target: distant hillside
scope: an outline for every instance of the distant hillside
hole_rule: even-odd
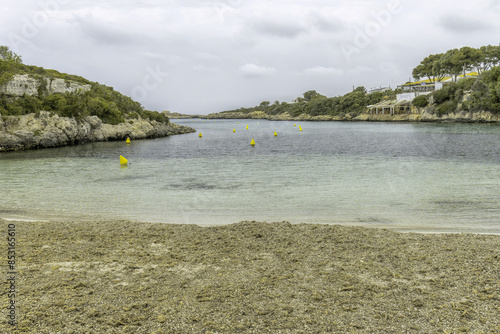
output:
[[[166,115],[169,119],[178,119],[197,118],[202,118],[207,116],[205,115],[194,115],[184,114],[176,112],[171,112],[167,110],[166,111],[162,111],[162,113]]]
[[[344,118],[344,116],[355,117],[364,111],[367,105],[378,103],[383,99],[394,99],[396,95],[397,91],[390,90],[383,93],[378,92],[367,94],[365,87],[358,87],[351,92],[342,96],[334,97],[329,98],[312,90],[304,93],[304,97],[298,97],[293,103],[276,101],[272,104],[268,101],[264,101],[258,106],[225,111],[221,113],[251,113],[257,111],[261,111],[272,116],[287,114],[293,117],[297,117],[303,114],[311,116],[323,116],[321,115]]]
[[[153,120],[163,123],[169,123],[168,117],[161,113],[145,110],[141,104],[107,86],[91,81],[79,76],[57,72],[56,70],[23,64],[20,57],[4,46],[0,46],[0,115],[23,115],[31,113],[37,113],[43,110],[65,117],[74,117],[81,120],[87,116],[98,116],[104,123],[111,124],[123,123],[127,119],[136,119],[140,118]]]

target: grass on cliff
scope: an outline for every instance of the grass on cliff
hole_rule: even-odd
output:
[[[26,74],[39,81],[38,96],[11,97],[0,93],[0,115],[21,115],[38,112],[42,110],[49,111],[60,116],[80,118],[92,115],[98,116],[104,123],[117,124],[124,122],[128,118],[139,118],[154,120],[163,123],[169,123],[168,117],[163,114],[153,111],[145,110],[141,104],[107,86],[91,81],[79,76],[59,72],[55,70],[34,66],[26,65],[19,62],[0,60],[0,86],[6,84],[15,75]],[[80,92],[49,94],[45,78],[50,80],[57,79],[64,79],[67,83],[74,82],[83,85],[91,85],[90,91]]]

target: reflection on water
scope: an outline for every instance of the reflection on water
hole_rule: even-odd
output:
[[[302,132],[290,122],[269,122],[261,120],[226,120],[222,122],[178,121],[204,132],[200,139],[197,133],[145,141],[133,141],[131,146],[121,142],[99,143],[70,147],[0,154],[0,217],[86,219],[129,219],[175,223],[224,224],[247,220],[335,223],[389,228],[406,231],[469,231],[485,233],[500,233],[500,172],[500,126],[469,124],[419,124],[320,122],[301,122]],[[127,168],[120,168],[118,158],[121,154],[131,162]],[[250,147],[250,139],[255,139],[256,147]]]

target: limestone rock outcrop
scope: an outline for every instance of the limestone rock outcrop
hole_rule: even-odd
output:
[[[20,116],[0,116],[0,151],[20,150],[36,148],[42,148],[81,144],[91,142],[102,141],[125,140],[128,136],[132,139],[141,139],[163,137],[176,134],[195,132],[191,128],[170,123],[166,124],[142,119],[132,119],[117,125],[104,124],[97,116],[88,116],[81,120],[53,115],[48,112],[42,111],[38,114],[31,114]]]
[[[40,86],[44,85],[48,94],[82,91],[87,91],[91,89],[91,85],[87,84],[83,85],[73,81],[61,79],[51,79],[46,77],[40,78],[35,78],[27,74],[18,75],[13,76],[8,82],[0,87],[0,94],[16,97],[20,97],[24,95],[34,96],[38,96]]]

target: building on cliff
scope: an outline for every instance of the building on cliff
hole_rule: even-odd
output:
[[[406,83],[397,87],[404,92],[396,95],[396,100],[386,101],[382,101],[376,104],[367,106],[367,113],[372,114],[386,114],[391,115],[416,112],[419,110],[412,106],[412,101],[417,97],[423,95],[427,95],[437,90],[442,89],[444,85],[445,85],[454,81],[451,77],[446,77],[438,81],[429,79]],[[461,75],[457,77],[457,81],[464,78],[476,77],[479,76],[477,72],[472,72],[465,75]]]
[[[408,82],[402,85],[398,86],[398,88],[403,90],[403,93],[397,95],[397,101],[406,100],[412,100],[416,97],[422,95],[427,95],[437,90],[442,89],[444,85],[453,82],[453,77],[445,77],[439,80],[434,79],[434,80],[429,79],[412,82]],[[464,75],[460,75],[455,79],[460,80],[464,78],[475,78],[478,76],[478,72],[471,72]]]
[[[381,87],[377,88],[372,88],[368,91],[368,95],[369,94],[376,92],[380,92],[382,93],[391,89],[391,87]]]
[[[376,104],[367,106],[368,113],[371,114],[376,114],[376,115],[380,114],[384,115],[385,114],[392,115],[406,113],[411,113],[411,100],[401,99],[403,100],[398,100],[382,101]]]

